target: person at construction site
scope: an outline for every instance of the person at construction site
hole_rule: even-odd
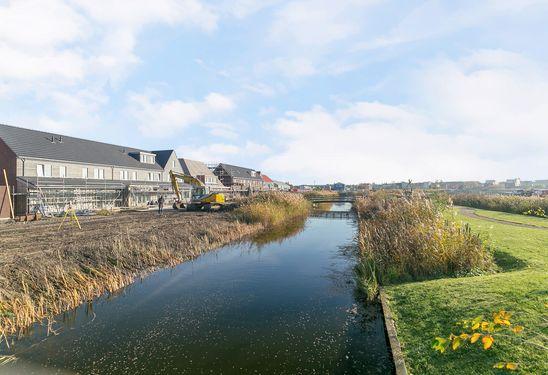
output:
[[[163,213],[164,197],[162,194],[158,199],[158,214],[162,214]]]

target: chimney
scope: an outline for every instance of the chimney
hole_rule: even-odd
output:
[[[61,134],[58,139],[58,142],[61,143],[63,142]]]
[[[50,142],[51,140],[51,143],[55,143],[55,138],[52,134],[51,138]]]

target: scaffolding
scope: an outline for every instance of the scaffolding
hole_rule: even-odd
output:
[[[40,212],[45,215],[58,214],[64,212],[69,203],[76,211],[97,210],[104,209],[145,207],[156,203],[160,195],[163,195],[167,202],[176,196],[169,183],[155,182],[138,182],[103,180],[55,178],[35,178],[18,178],[17,194],[15,194],[17,215],[23,215],[30,213]]]

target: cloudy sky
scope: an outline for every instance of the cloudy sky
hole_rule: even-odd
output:
[[[147,149],[176,149],[180,157],[239,164],[261,170],[273,177],[298,183],[371,182],[505,178],[539,179],[548,177],[548,0],[417,1],[407,0],[304,0],[288,1],[266,0],[0,0],[0,122]]]

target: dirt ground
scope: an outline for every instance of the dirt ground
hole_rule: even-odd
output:
[[[75,222],[65,222],[59,231],[60,218],[24,223],[0,223],[0,343],[7,333],[13,333],[35,322],[69,309],[106,292],[115,290],[132,282],[138,277],[163,267],[168,267],[193,258],[204,252],[257,233],[263,228],[259,224],[250,225],[232,220],[229,213],[217,213],[181,212],[167,210],[160,216],[154,211],[117,213],[110,216],[97,216],[79,217],[82,230],[78,229]]]

